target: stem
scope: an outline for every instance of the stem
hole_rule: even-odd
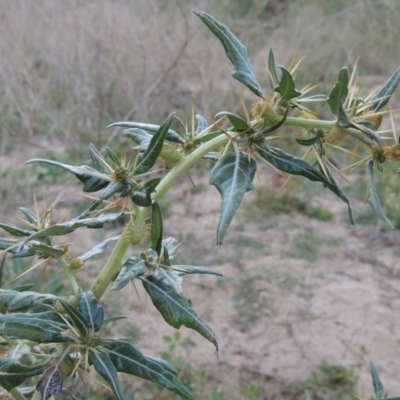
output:
[[[294,126],[303,128],[308,129],[328,129],[336,125],[336,121],[328,121],[307,119],[301,118],[291,117],[287,117],[283,124],[286,126]],[[354,137],[371,148],[375,142],[367,137],[363,133],[356,129],[352,128],[345,128],[346,133],[347,133]]]
[[[14,388],[7,392],[12,396],[14,400],[27,400],[25,396],[19,392],[17,388]]]
[[[226,135],[222,134],[221,135],[205,143],[199,147],[194,151],[183,159],[176,165],[174,166],[161,182],[160,182],[152,196],[153,200],[158,201],[180,176],[184,173],[193,165],[197,162],[206,154],[214,149],[224,145],[229,139]]]
[[[101,271],[95,280],[90,289],[93,293],[95,297],[99,300],[118,271],[122,262],[123,257],[128,247],[128,244],[126,240],[123,232],[121,236],[118,240],[109,258]]]
[[[56,257],[57,262],[60,264],[64,272],[67,276],[74,294],[77,295],[79,294],[79,286],[73,273],[71,269],[63,257]]]

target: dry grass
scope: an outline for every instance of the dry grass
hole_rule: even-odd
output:
[[[90,129],[97,129],[116,119],[134,119],[138,120],[161,119],[172,110],[189,110],[191,99],[195,98],[198,111],[210,117],[217,109],[234,107],[237,102],[237,90],[240,86],[230,78],[229,65],[220,45],[191,13],[192,9],[205,9],[212,12],[231,27],[247,45],[264,85],[268,85],[263,63],[268,49],[273,46],[278,62],[287,65],[298,47],[308,57],[303,80],[330,77],[344,64],[352,64],[359,54],[362,68],[368,74],[390,74],[398,61],[396,57],[400,50],[400,42],[389,39],[395,37],[400,11],[396,1],[354,1],[345,7],[348,2],[299,0],[288,6],[284,0],[281,8],[272,8],[273,2],[253,0],[247,8],[239,1],[177,1],[165,3],[158,0],[109,0],[95,1],[71,0],[67,2],[48,0],[28,1],[24,0],[2,1],[0,5],[0,49],[2,56],[0,63],[0,109],[2,138],[33,136],[39,133],[48,137],[57,134],[71,143],[77,139],[76,131],[81,134]],[[9,150],[10,143],[2,140],[2,150]]]

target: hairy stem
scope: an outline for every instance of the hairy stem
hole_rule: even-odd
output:
[[[17,388],[16,388],[9,390],[9,394],[11,395],[14,400],[27,400],[25,396],[19,392]]]
[[[63,257],[56,257],[56,259],[60,266],[61,266],[69,281],[74,294],[77,295],[79,294],[79,286],[76,280],[75,276],[73,272]]]
[[[128,245],[123,232],[121,236],[118,240],[109,258],[101,271],[95,280],[90,289],[93,293],[95,297],[99,300],[104,293],[108,286],[115,276],[119,269],[122,262],[123,257],[127,249]]]

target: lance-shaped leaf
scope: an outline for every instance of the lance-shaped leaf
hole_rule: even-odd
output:
[[[338,81],[333,88],[327,101],[330,108],[332,112],[337,119],[337,124],[340,126],[346,127],[350,125],[347,114],[344,110],[343,105],[346,99],[348,92],[348,73],[347,68],[343,68],[340,72],[338,77]]]
[[[50,236],[54,236],[65,235],[72,232],[81,227],[86,227],[92,229],[98,229],[103,227],[105,223],[111,223],[116,221],[120,216],[125,213],[121,212],[119,213],[104,213],[92,218],[74,219],[70,221],[53,225],[37,232],[32,235],[25,240],[25,242],[30,241],[37,238],[44,238]]]
[[[136,128],[131,128],[133,129],[128,129],[123,131],[123,135],[134,141],[137,145],[138,146],[133,149],[144,152],[148,147],[152,138],[152,135],[151,135],[142,129]]]
[[[26,236],[30,236],[35,231],[29,230],[19,229],[19,228],[9,225],[2,223],[0,223],[0,228],[1,228],[7,232],[14,236],[21,237]]]
[[[385,222],[393,229],[394,229],[394,227],[390,220],[388,219],[383,210],[378,197],[375,181],[373,173],[374,161],[370,160],[368,164],[368,169],[370,180],[370,193],[368,201],[373,211],[378,217],[379,218]]]
[[[316,136],[307,139],[295,138],[295,139],[300,145],[305,146],[310,146],[316,144],[317,141],[321,139],[319,137],[318,135],[314,135]]]
[[[103,253],[106,249],[109,243],[113,241],[117,241],[120,237],[122,235],[119,235],[108,239],[97,245],[90,250],[78,257],[83,262],[95,256]]]
[[[80,215],[78,218],[81,219],[86,218],[89,213],[93,211],[103,203],[103,201],[108,199],[115,194],[120,193],[121,193],[125,190],[126,190],[128,185],[124,182],[115,181],[117,182],[111,182],[108,186],[101,194],[98,199],[94,200]]]
[[[176,239],[171,237],[168,238],[164,239],[163,240],[162,245],[167,249],[169,257],[170,262],[171,261],[175,258],[177,253],[177,249],[179,245]]]
[[[330,190],[334,193],[344,202],[348,205],[348,211],[351,224],[351,225],[355,225],[355,220],[352,208],[349,200],[344,193],[338,184],[333,175],[330,169],[326,163],[324,163],[324,167],[327,174],[328,174],[329,180],[330,181],[324,182],[324,187],[328,188]],[[322,169],[320,173],[323,173]]]
[[[252,181],[254,177],[256,169],[256,164],[253,159],[249,159],[248,155],[240,153],[230,153],[223,156],[215,166],[211,172],[210,179],[210,184],[215,185],[222,197],[221,213],[217,230],[217,246],[221,245],[227,229],[233,218],[235,213],[241,202],[245,193],[253,188]]]
[[[158,125],[142,123],[134,122],[117,122],[108,126],[108,128],[117,126],[131,128],[138,128],[146,131],[155,132],[159,130],[160,126]],[[171,129],[168,129],[166,137],[166,140],[177,143],[183,144],[185,143],[184,141],[178,133]],[[123,135],[125,135],[131,130],[125,130]]]
[[[28,245],[29,249],[35,252],[35,254],[39,255],[39,258],[57,257],[61,256],[65,253],[65,249],[59,248],[56,246],[50,246],[37,241],[29,241]]]
[[[99,172],[94,169],[90,167],[85,165],[78,167],[58,162],[53,160],[41,159],[31,159],[25,163],[44,163],[52,165],[57,166],[73,174],[84,184],[83,191],[88,192],[95,192],[102,189],[106,187],[110,182],[109,180],[102,179],[92,174],[98,174]],[[87,171],[87,173],[84,172]]]
[[[260,133],[265,137],[267,137],[281,127],[286,119],[288,115],[289,111],[289,107],[287,107],[285,111],[285,113],[280,121],[275,124],[264,129],[261,129]]]
[[[57,365],[51,365],[46,369],[38,382],[36,386],[36,390],[40,392],[42,400],[47,400],[53,395],[58,393],[62,390],[63,384],[63,375],[61,367]]]
[[[97,372],[102,378],[106,380],[113,392],[117,400],[126,400],[119,380],[117,371],[114,365],[106,351],[105,350],[101,352],[99,351],[91,351],[89,357],[89,361],[94,367]]]
[[[36,255],[36,252],[27,245],[22,242],[17,241],[8,239],[0,239],[0,250],[4,250],[8,253],[9,253],[13,254],[13,258],[23,257],[27,257]]]
[[[396,89],[400,81],[400,66],[397,69],[379,91],[372,97],[370,101],[375,103],[372,107],[373,111],[378,111],[387,105],[392,95]]]
[[[24,207],[19,207],[19,210],[24,214],[28,221],[32,224],[36,223],[38,219],[36,215],[31,211],[28,209]]]
[[[114,316],[107,318],[104,319],[102,325],[103,327],[110,323],[120,320],[124,319],[129,318],[129,317],[122,315],[118,315]]]
[[[196,274],[208,274],[215,275],[223,277],[223,274],[211,268],[205,267],[186,265],[173,265],[172,268],[174,271],[179,273],[179,275]]]
[[[194,330],[210,341],[214,344],[218,354],[218,343],[212,329],[202,321],[192,308],[190,299],[184,296],[179,294],[169,286],[156,280],[152,277],[145,278],[141,278],[144,287],[151,299],[154,305],[162,315],[166,322],[178,330],[182,325]]]
[[[21,311],[26,310],[40,304],[52,304],[57,300],[57,296],[50,294],[41,294],[36,292],[24,291],[22,292],[14,290],[10,290],[0,289],[0,313]]]
[[[172,269],[157,268],[153,274],[154,281],[160,282],[164,285],[169,287],[173,290],[179,295],[183,295],[183,279],[181,278],[181,274],[176,271]]]
[[[22,324],[23,325],[35,327],[43,332],[44,336],[41,340],[42,343],[46,343],[69,342],[74,341],[74,338],[62,333],[69,328],[63,319],[53,312],[42,312],[40,313],[33,313],[29,314],[21,313],[16,313],[0,315],[0,326],[0,335],[4,335],[4,326],[9,322]]]
[[[197,121],[196,134],[198,134],[202,132],[207,129],[208,125],[207,120],[202,116],[200,114],[196,114],[196,116],[195,116]]]
[[[167,117],[153,136],[147,148],[144,153],[139,156],[138,163],[135,170],[135,174],[140,174],[148,172],[152,168],[156,162],[161,153],[168,131],[174,117],[174,114],[172,114],[168,117]]]
[[[275,61],[274,55],[272,49],[270,49],[268,57],[268,65],[270,84],[272,89],[278,85],[279,79],[276,66]]]
[[[259,97],[264,97],[263,93],[248,55],[247,49],[229,29],[210,15],[204,12],[195,12],[195,13],[205,24],[210,30],[220,41],[224,48],[226,54],[234,66],[235,71],[232,75],[233,77],[246,86]]]
[[[239,132],[245,131],[249,133],[253,132],[253,131],[247,121],[245,120],[233,113],[225,111],[224,111],[217,113],[215,116],[216,119],[223,116],[227,116],[227,117],[232,124],[234,129],[232,130]]]
[[[78,303],[79,310],[83,317],[86,321],[87,326],[93,331],[91,332],[97,332],[101,327],[103,322],[104,316],[104,310],[102,306],[98,302],[96,298],[91,291],[80,293]]]
[[[323,174],[314,167],[304,160],[293,156],[281,150],[281,149],[269,146],[264,145],[262,146],[258,146],[257,148],[259,155],[276,168],[287,173],[294,175],[298,175],[306,177],[311,180],[325,183],[328,182]]]
[[[160,255],[162,247],[162,242],[163,228],[161,210],[157,202],[152,203],[152,213],[151,240],[152,244],[151,248],[159,255]]]
[[[383,144],[381,136],[375,131],[368,127],[360,124],[355,124],[350,122],[351,126],[365,133],[371,140],[375,141],[378,145],[382,147]]]
[[[43,370],[45,363],[41,364],[31,365],[25,365],[16,360],[12,358],[0,358],[0,385],[4,388],[9,391],[18,386],[22,384],[29,376],[33,376],[41,374]]]
[[[111,288],[111,291],[115,291],[121,289],[128,284],[131,280],[143,275],[148,271],[146,267],[143,259],[136,257],[131,257],[126,260],[122,266],[120,271]]]
[[[375,397],[377,399],[382,399],[386,397],[386,393],[384,389],[383,385],[379,377],[378,371],[377,370],[373,362],[370,362],[371,373],[372,377],[373,384]]]
[[[131,198],[133,202],[141,207],[149,207],[152,203],[152,198],[151,196],[161,179],[162,178],[155,178],[148,181],[142,186],[137,190],[133,191],[131,194]]]
[[[212,133],[199,137],[195,139],[194,143],[198,144],[200,143],[204,143],[209,141],[215,138],[216,137],[220,136],[223,133],[221,132],[212,132]]]
[[[34,342],[41,343],[45,338],[45,332],[40,328],[26,324],[21,323],[19,322],[9,321],[4,323],[1,329],[3,335],[9,337],[32,341]]]
[[[88,337],[90,332],[89,331],[88,327],[87,322],[83,315],[71,305],[67,302],[61,299],[59,300],[65,311],[67,313],[76,329],[78,330],[81,337],[82,338],[86,338]]]
[[[282,72],[282,75],[278,85],[274,88],[274,91],[280,94],[282,98],[288,101],[301,95],[301,92],[296,89],[295,86],[293,78],[290,72],[282,66],[279,66]]]
[[[131,343],[121,340],[105,340],[104,343],[107,347],[108,354],[117,371],[140,377],[161,385],[185,399],[190,400],[194,399],[192,394],[178,379],[176,374],[171,366],[163,360],[158,360],[154,358],[146,356],[137,349]]]

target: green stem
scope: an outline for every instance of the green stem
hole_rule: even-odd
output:
[[[224,145],[229,139],[226,135],[222,134],[221,135],[203,144],[183,159],[176,165],[174,166],[161,182],[160,182],[152,196],[153,200],[158,201],[179,177],[189,169],[193,165],[197,162],[206,154],[211,151]]]
[[[27,400],[25,396],[20,393],[17,388],[16,388],[9,390],[9,394],[13,397],[14,400]]]
[[[104,293],[107,288],[109,284],[115,276],[121,266],[123,257],[128,247],[128,244],[125,238],[124,231],[114,247],[110,256],[103,268],[95,280],[90,289],[93,293],[95,297],[99,300]]]
[[[56,257],[56,259],[59,264],[62,268],[64,272],[67,276],[74,294],[77,295],[79,294],[79,286],[76,280],[75,276],[73,272],[63,257]]]
[[[285,126],[291,126],[300,127],[306,129],[327,129],[331,128],[336,125],[336,121],[328,121],[307,119],[301,118],[291,117],[287,117],[284,123]],[[370,139],[363,133],[356,129],[352,128],[345,128],[346,133],[347,133],[359,140],[366,145],[371,148],[375,142]]]

